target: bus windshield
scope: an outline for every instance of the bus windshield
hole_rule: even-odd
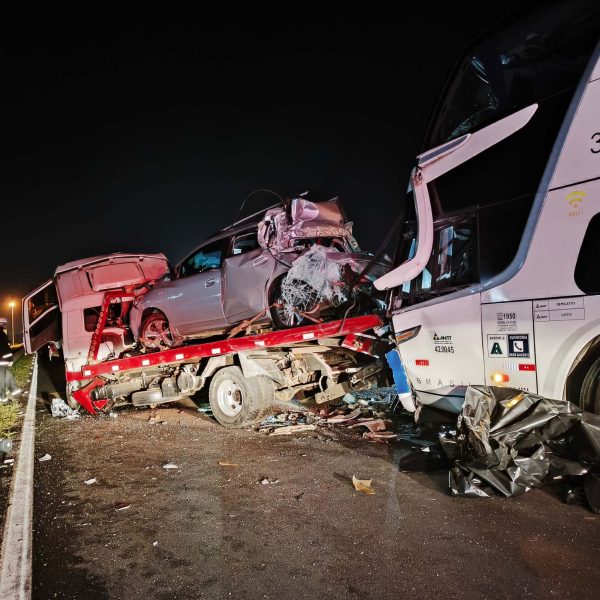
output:
[[[474,43],[458,62],[443,92],[426,132],[424,151],[466,134],[475,132],[527,106],[538,103],[539,107],[531,120],[522,130],[428,184],[434,222],[434,246],[428,266],[419,277],[405,284],[399,292],[403,305],[419,302],[489,279],[506,269],[516,254],[542,174],[575,89],[598,40],[600,7],[596,0],[565,0],[545,3],[511,18]],[[397,256],[399,264],[410,258],[417,243],[413,200],[408,203],[407,218]]]

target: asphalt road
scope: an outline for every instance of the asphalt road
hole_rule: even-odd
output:
[[[464,499],[448,496],[446,471],[400,472],[398,448],[366,442],[344,431],[322,431],[290,437],[270,437],[251,431],[227,431],[195,410],[172,406],[158,410],[121,410],[117,419],[85,417],[77,421],[56,420],[39,412],[36,455],[51,454],[51,461],[36,462],[33,561],[34,598],[121,599],[278,598],[598,598],[600,575],[597,558],[600,545],[600,517],[583,508],[564,504],[554,489],[537,489],[517,499]],[[40,378],[41,406],[60,382],[60,364],[52,377],[42,370]],[[373,480],[373,497],[355,491],[350,482],[352,475]],[[127,510],[116,511],[118,502],[131,504]],[[218,461],[234,462],[238,467],[219,466]],[[165,424],[150,424],[151,414]],[[92,477],[98,481],[90,486],[83,483]],[[265,477],[277,483],[259,484]],[[167,462],[178,468],[163,469]]]

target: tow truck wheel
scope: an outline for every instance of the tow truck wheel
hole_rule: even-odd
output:
[[[171,333],[168,321],[166,317],[163,313],[157,311],[145,317],[140,329],[140,339],[146,348],[150,349],[161,350],[170,348],[173,344]]]
[[[235,365],[223,368],[216,372],[211,381],[209,389],[209,402],[214,416],[218,422],[226,427],[242,427],[253,424],[262,418],[266,407],[263,398],[263,391],[258,377],[245,378],[240,368]]]

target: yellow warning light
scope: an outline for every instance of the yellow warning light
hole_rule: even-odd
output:
[[[503,373],[493,373],[491,376],[491,380],[496,384],[508,382],[509,381],[509,377],[507,374]]]

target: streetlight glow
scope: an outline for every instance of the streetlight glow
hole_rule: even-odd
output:
[[[11,310],[11,322],[12,340],[12,344],[14,347],[15,343],[15,339],[14,318],[14,312],[15,302],[11,300],[8,304]]]

